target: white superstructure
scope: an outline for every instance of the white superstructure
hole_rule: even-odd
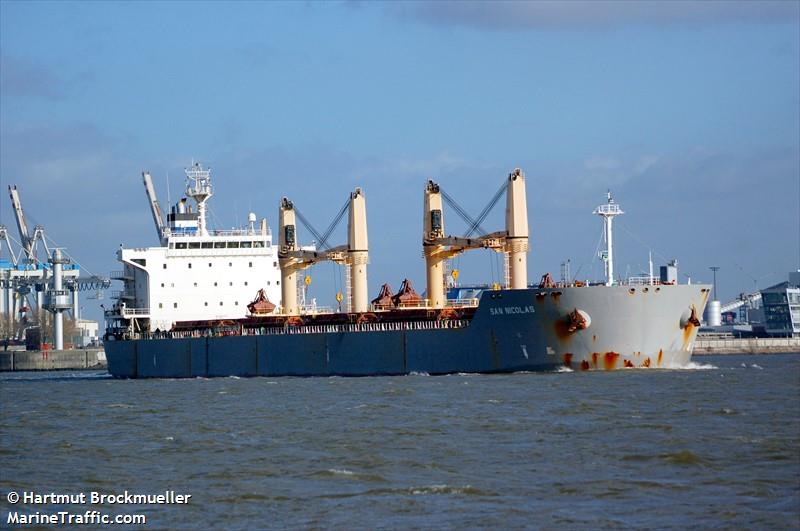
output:
[[[212,194],[210,171],[196,163],[186,170],[187,182],[186,195],[195,200],[197,211],[184,198],[177,202],[164,222],[154,194],[149,173],[143,173],[145,185],[162,242],[162,246],[143,248],[119,248],[117,258],[123,265],[123,271],[112,272],[112,278],[123,281],[123,289],[113,295],[117,300],[112,310],[106,312],[106,317],[116,323],[113,327],[137,331],[169,330],[176,321],[183,321],[244,318],[248,313],[247,305],[254,300],[259,290],[264,289],[270,301],[279,306],[281,297],[280,274],[276,247],[272,246],[272,236],[265,219],[256,227],[256,214],[250,214],[248,228],[233,230],[211,230],[206,223],[206,203]]]

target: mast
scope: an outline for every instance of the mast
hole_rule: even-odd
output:
[[[527,289],[527,257],[529,236],[527,210],[525,182],[524,173],[517,167],[508,177],[506,217],[506,251],[508,255],[508,262],[510,282],[509,289]]]
[[[361,188],[356,188],[350,196],[348,227],[348,264],[352,283],[351,292],[352,307],[350,312],[366,312],[368,308],[367,278],[368,246],[365,198]]]
[[[191,167],[184,170],[187,178],[187,185],[186,194],[194,199],[197,204],[198,217],[197,234],[200,236],[208,236],[206,221],[206,203],[213,194],[210,177],[211,169],[204,169],[200,163],[195,162]]]
[[[594,214],[603,217],[605,234],[605,238],[607,246],[605,251],[601,253],[601,259],[605,262],[606,280],[606,286],[612,286],[614,282],[613,255],[613,218],[618,215],[624,214],[619,205],[615,203],[609,190],[607,193],[607,203],[599,206],[594,210]]]
[[[424,191],[423,246],[423,252],[426,262],[427,284],[427,297],[431,308],[443,308],[445,304],[444,281],[444,262],[446,258],[441,252],[441,245],[437,242],[445,237],[441,193],[439,185],[429,180]]]
[[[295,261],[291,255],[299,250],[296,237],[296,226],[294,206],[289,199],[283,197],[279,209],[279,259],[281,274],[281,283],[283,311],[287,315],[297,315],[299,311],[297,303],[297,269],[293,266]]]

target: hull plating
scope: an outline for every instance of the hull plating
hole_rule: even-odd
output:
[[[110,374],[119,377],[276,376],[358,376],[418,373],[441,374],[460,372],[477,373],[554,370],[565,365],[577,370],[681,366],[689,361],[697,330],[687,319],[694,305],[696,315],[701,315],[707,299],[707,285],[633,287],[623,286],[485,291],[471,323],[463,328],[449,329],[260,335],[199,338],[108,341],[105,346]],[[568,314],[576,309],[589,316],[590,322],[587,328],[570,331]]]

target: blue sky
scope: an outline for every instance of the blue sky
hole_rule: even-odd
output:
[[[166,204],[168,174],[173,202],[182,188],[182,168],[195,158],[214,168],[213,223],[222,228],[242,224],[251,209],[275,226],[279,198],[289,196],[319,229],[326,227],[354,186],[365,188],[371,249],[370,292],[389,281],[395,289],[406,276],[424,290],[421,232],[422,191],[427,178],[435,179],[473,215],[480,211],[512,167],[521,166],[527,175],[531,234],[530,279],[549,271],[558,276],[560,262],[568,258],[581,278],[602,276],[601,264],[594,259],[601,222],[590,214],[610,187],[625,210],[616,237],[617,271],[634,275],[646,267],[649,248],[658,264],[677,257],[682,274],[709,281],[708,266],[719,265],[720,296],[726,300],[753,287],[779,282],[800,265],[800,2],[472,2],[400,3],[0,2],[0,7],[0,185],[18,184],[26,212],[88,270],[102,275],[117,268],[114,252],[118,245],[145,246],[156,242],[139,172],[152,171],[162,202]],[[457,261],[464,282],[497,280],[498,258],[481,250]],[[325,264],[312,270],[312,294],[325,302],[333,299],[336,268]],[[16,232],[8,199],[0,201],[0,221]],[[465,227],[452,211],[445,213],[448,232],[462,233]],[[502,204],[484,225],[491,231],[502,228]]]

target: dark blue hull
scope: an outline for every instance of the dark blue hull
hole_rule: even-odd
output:
[[[350,326],[347,331],[302,327],[286,332],[243,330],[252,335],[106,341],[105,348],[110,374],[130,378],[163,377],[171,378],[229,376],[365,376],[376,375],[474,373],[553,370],[563,366],[579,370],[611,370],[625,368],[665,368],[683,366],[689,361],[697,332],[689,316],[702,314],[710,287],[698,285],[664,285],[639,287],[612,286],[485,291],[471,320],[456,322],[408,321],[383,328],[373,324]],[[570,315],[579,309],[587,319],[582,327],[569,327]]]
[[[139,378],[158,377],[165,378],[239,376],[351,376],[396,375],[415,373],[442,374],[463,372],[476,373],[553,370],[564,363],[548,354],[537,328],[531,289],[487,294],[470,323],[466,327],[419,330],[406,330],[235,336],[108,341],[105,346],[109,372],[116,377]],[[503,315],[501,320],[490,315],[491,307],[509,307],[527,309],[527,313]]]

